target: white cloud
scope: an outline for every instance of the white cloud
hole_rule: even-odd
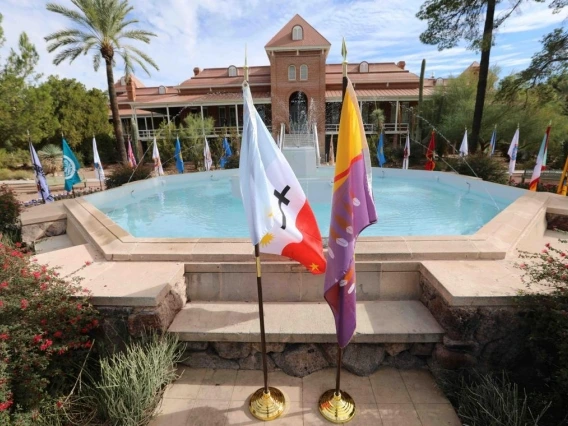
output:
[[[220,67],[243,64],[245,42],[248,47],[248,61],[250,65],[265,65],[269,63],[263,47],[271,38],[294,14],[299,13],[333,44],[327,62],[340,62],[341,37],[347,40],[350,62],[355,63],[363,60],[381,62],[405,60],[410,71],[418,72],[422,58],[426,58],[428,76],[434,70],[438,76],[458,72],[480,57],[477,53],[460,46],[439,52],[435,46],[422,45],[417,37],[427,26],[415,17],[422,0],[309,0],[133,0],[135,17],[140,20],[139,27],[152,30],[158,35],[149,46],[140,45],[158,64],[160,69],[148,77],[140,70],[136,75],[147,85],[175,85],[192,76],[194,67]],[[94,73],[91,57],[80,57],[72,64],[52,65],[53,54],[48,54],[43,36],[69,25],[66,19],[46,11],[44,7],[48,0],[2,0],[3,24],[7,42],[0,55],[5,58],[10,47],[16,45],[19,34],[25,30],[40,53],[39,71],[45,75],[54,74],[79,80],[89,87],[107,88],[104,70]],[[491,59],[504,68],[524,65],[538,48],[538,40],[563,18],[554,14],[543,4],[530,4],[519,13],[514,13],[499,31]],[[118,66],[115,70],[115,80],[123,73]],[[69,6],[71,0],[54,0]]]

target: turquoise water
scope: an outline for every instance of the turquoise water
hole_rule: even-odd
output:
[[[208,177],[183,181],[179,179],[147,189],[137,189],[137,184],[127,186],[122,192],[107,191],[87,197],[87,200],[135,237],[193,238],[200,237],[248,237],[248,230],[241,199],[232,193],[230,176],[224,175],[214,181]],[[416,179],[392,177],[386,178],[375,176],[373,180],[373,190],[379,221],[365,230],[362,236],[458,235],[466,235],[474,233],[514,200],[517,196],[501,198],[483,191],[475,192],[462,183],[463,189],[431,179]],[[302,182],[316,216],[322,235],[327,236],[329,227],[330,213],[331,186],[326,178],[316,187],[309,183]]]

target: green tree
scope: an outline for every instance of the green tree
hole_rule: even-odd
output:
[[[469,0],[465,1],[445,0],[426,0],[421,7],[417,15],[419,19],[427,21],[429,27],[419,36],[422,43],[437,45],[440,50],[454,47],[463,39],[469,43],[469,47],[477,51],[481,51],[480,65],[473,118],[469,140],[470,150],[473,154],[478,146],[482,124],[489,70],[491,49],[493,42],[493,30],[498,27],[523,3],[531,0],[514,0],[508,12],[495,17],[496,6],[503,0]],[[557,9],[565,5],[566,0],[553,0],[549,6]],[[533,0],[539,3],[547,0]],[[479,24],[484,21],[483,30]]]
[[[48,52],[59,51],[53,62],[57,65],[67,60],[71,63],[79,56],[93,53],[93,66],[96,72],[104,59],[106,70],[108,90],[113,119],[113,123],[117,146],[123,162],[127,162],[127,157],[114,82],[113,68],[117,55],[124,61],[125,75],[130,76],[134,69],[134,65],[139,65],[149,76],[148,64],[157,70],[158,66],[149,56],[135,46],[128,44],[129,40],[139,41],[149,44],[152,37],[157,36],[149,31],[138,29],[130,29],[131,25],[140,22],[127,16],[133,9],[127,0],[72,0],[73,5],[79,10],[71,9],[56,3],[47,3],[47,10],[60,14],[71,20],[74,27],[58,31],[44,38],[48,43]]]
[[[20,34],[18,45],[18,52],[12,48],[7,59],[7,63],[4,69],[4,73],[16,76],[26,80],[31,77],[36,80],[41,76],[38,74],[33,74],[39,60],[39,55],[34,45],[30,41],[26,33],[24,32]]]

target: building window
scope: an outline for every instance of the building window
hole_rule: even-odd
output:
[[[166,94],[166,90],[165,86],[161,85],[163,86],[159,86],[159,94]]]
[[[303,30],[301,26],[297,25],[298,26],[293,27],[292,32],[292,39],[295,40],[303,40]]]
[[[294,65],[290,65],[288,69],[288,80],[296,80],[296,68]]]
[[[368,63],[364,61],[360,63],[359,72],[362,73],[368,73],[369,71],[369,67]]]
[[[237,68],[234,66],[230,66],[228,69],[229,78],[230,77],[236,77],[237,75]]]
[[[220,106],[222,107],[219,107],[219,125],[222,127],[227,125],[226,116],[226,110],[224,106]]]
[[[307,80],[308,78],[308,66],[306,65],[301,65],[300,68],[300,80]]]
[[[121,77],[120,81],[120,85],[123,86],[127,85],[126,84],[126,80],[125,77]]]

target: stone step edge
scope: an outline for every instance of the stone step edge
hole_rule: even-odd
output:
[[[353,343],[423,343],[440,342],[445,332],[424,305],[418,301],[369,301],[358,303],[358,327],[352,340]],[[258,306],[256,302],[220,302],[214,303],[190,302],[177,315],[167,331],[176,334],[180,340],[206,342],[218,341],[231,342],[260,342],[260,334],[258,318]],[[336,343],[335,326],[331,312],[325,303],[302,302],[298,303],[264,303],[266,336],[267,342],[272,343]],[[285,312],[288,318],[303,312],[305,318],[293,321],[294,327],[303,321],[306,325],[295,331],[280,322],[273,313]],[[395,326],[390,329],[384,326],[397,310],[415,317],[411,320],[407,318],[408,326]],[[376,318],[373,322],[368,315],[373,311],[383,314],[384,318]],[[328,311],[324,319],[317,319],[317,311]],[[190,322],[193,315],[195,324]],[[219,311],[219,307],[228,309]],[[215,329],[211,324],[218,324]],[[222,317],[216,315],[218,311]],[[209,330],[203,329],[210,326]]]

